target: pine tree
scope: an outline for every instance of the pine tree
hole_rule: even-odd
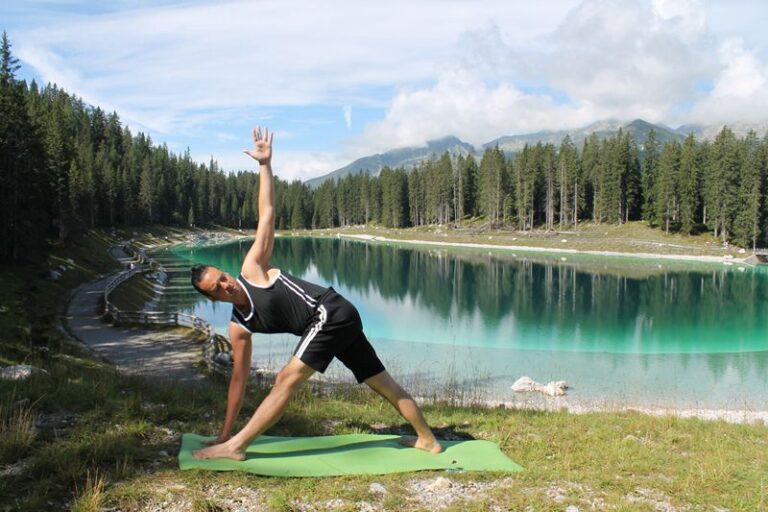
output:
[[[643,159],[641,185],[643,201],[642,214],[642,218],[652,225],[656,223],[656,208],[654,202],[656,191],[656,183],[658,171],[659,153],[659,145],[656,138],[656,134],[655,130],[651,129],[643,146]]]
[[[515,187],[515,203],[518,216],[519,229],[523,231],[533,229],[534,217],[534,198],[536,175],[536,168],[533,151],[527,143],[515,159],[513,164],[513,168]]]
[[[691,133],[684,141],[680,157],[680,165],[678,186],[680,201],[680,223],[681,231],[687,234],[692,233],[696,223],[696,213],[698,209],[700,201],[699,197],[700,183],[700,165],[696,143],[694,136]]]
[[[462,214],[462,218],[466,216],[474,216],[478,215],[477,197],[478,166],[474,157],[469,155],[458,165],[461,178],[461,197],[460,201]]]
[[[555,149],[552,144],[545,144],[541,153],[541,171],[544,182],[545,190],[544,204],[545,214],[545,229],[549,231],[554,229],[555,213],[558,208],[558,203],[559,197]]]
[[[734,220],[733,234],[734,242],[743,247],[749,247],[756,248],[760,227],[760,214],[763,206],[762,185],[762,152],[754,131],[750,131],[746,138],[741,144],[744,155],[743,161],[744,163],[741,167],[738,189],[739,209]]]
[[[143,213],[142,218],[146,219],[150,224],[156,222],[157,190],[155,176],[151,163],[149,159],[144,159],[141,165],[139,196],[139,204]]]
[[[575,211],[578,207],[579,182],[578,169],[578,153],[576,148],[572,142],[570,136],[567,135],[562,142],[558,153],[557,170],[557,186],[560,192],[558,222],[561,227],[577,222]]]
[[[409,219],[412,226],[421,226],[425,224],[426,220],[426,204],[425,177],[428,171],[428,163],[422,162],[407,175],[408,185],[409,213]]]
[[[737,182],[739,175],[740,158],[737,141],[733,133],[728,127],[724,127],[717,136],[708,153],[709,157],[705,170],[703,191],[705,208],[707,212],[707,224],[713,231],[715,237],[720,236],[724,242],[728,240],[732,225],[732,220],[738,205],[736,197]]]
[[[625,214],[624,221],[626,222],[638,220],[642,217],[642,169],[640,159],[639,149],[629,133],[626,134],[627,142],[629,146],[629,156],[624,183],[624,191],[625,205],[624,210]]]
[[[656,182],[656,192],[654,198],[654,203],[656,207],[656,212],[655,217],[664,224],[666,233],[669,233],[672,222],[677,220],[678,196],[677,184],[679,180],[678,176],[680,167],[680,157],[681,149],[679,143],[673,140],[666,143],[663,147],[659,162],[658,174]]]
[[[447,151],[437,160],[434,168],[435,172],[435,181],[429,184],[435,189],[435,211],[437,223],[443,225],[450,223],[452,221],[454,213],[452,206],[453,202],[452,184],[453,180],[453,166],[450,155]]]
[[[582,202],[582,210],[586,218],[592,217],[596,221],[596,215],[594,210],[596,190],[595,192],[595,186],[599,179],[601,160],[601,149],[600,140],[594,132],[584,142],[582,151],[581,166],[581,173],[584,192],[584,199]]]
[[[486,217],[491,226],[496,226],[501,218],[502,204],[505,192],[504,187],[505,162],[503,154],[497,146],[493,148],[487,148],[484,153],[479,168],[479,207],[480,213]]]

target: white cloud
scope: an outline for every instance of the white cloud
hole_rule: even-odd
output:
[[[719,53],[722,67],[714,82],[714,86],[709,95],[697,104],[691,116],[693,120],[700,122],[730,122],[765,123],[768,117],[764,107],[768,104],[768,65],[759,61],[754,52],[744,47],[744,43],[741,39],[735,38],[723,41]]]
[[[278,147],[275,152],[272,163],[275,176],[285,181],[291,182],[297,179],[303,181],[323,174],[348,164],[350,160],[341,154],[316,151],[288,151],[282,150]],[[192,151],[191,156],[196,162],[208,163],[212,157],[217,163],[220,169],[231,171],[258,171],[258,164],[243,153],[233,153],[227,152],[207,154]]]
[[[113,104],[121,111],[144,111],[142,123],[160,131],[172,131],[187,124],[184,118],[189,110],[233,107],[257,104],[264,106],[327,104],[347,105],[352,97],[356,104],[381,105],[387,100],[367,94],[366,88],[430,80],[434,75],[437,63],[448,54],[457,34],[496,15],[511,22],[517,15],[505,0],[494,0],[480,9],[468,2],[433,0],[415,3],[402,0],[385,3],[328,1],[321,8],[307,0],[288,1],[231,2],[202,5],[186,4],[115,12],[99,15],[70,17],[59,24],[22,32],[17,53],[44,77],[99,104]],[[550,21],[551,11],[574,0],[558,0],[525,16],[530,23],[517,28],[522,39]],[[78,69],[79,75],[67,75],[63,69]]]
[[[727,119],[767,120],[768,112],[754,107],[766,104],[766,66],[736,41],[724,42],[718,55],[716,41],[708,26],[707,7],[697,0],[586,0],[567,13],[550,33],[541,36],[535,50],[505,40],[509,28],[492,23],[463,33],[453,67],[443,71],[435,83],[422,88],[401,90],[393,99],[383,121],[370,125],[357,142],[361,154],[398,146],[416,145],[451,133],[476,145],[505,134],[574,127],[609,118],[628,120],[638,118],[671,124],[695,121],[717,124],[729,110]],[[702,92],[701,85],[712,82],[716,85],[710,93]]]
[[[282,154],[276,153],[273,165],[275,171],[275,175],[285,180],[290,181],[298,179],[303,181],[326,173],[330,171],[341,167],[349,163],[349,159],[335,153],[321,152],[311,152],[287,151]]]
[[[561,0],[519,3],[491,0],[482,4],[458,0],[393,1],[386,3],[329,0],[320,8],[308,0],[263,0],[152,6],[129,10],[120,8],[104,14],[45,16],[44,24],[14,33],[16,54],[43,77],[107,110],[116,110],[131,127],[151,132],[156,140],[168,138],[218,141],[219,147],[192,146],[199,154],[213,154],[225,168],[240,169],[238,147],[221,153],[227,125],[235,129],[254,119],[259,122],[292,109],[284,135],[296,150],[306,136],[299,123],[327,123],[302,107],[341,108],[345,123],[331,120],[322,133],[336,130],[335,143],[319,152],[296,151],[284,153],[283,171],[292,177],[311,176],[329,171],[363,155],[453,134],[477,145],[504,134],[579,126],[605,118],[631,119],[637,117],[674,124],[691,121],[706,123],[739,118],[753,121],[768,114],[755,106],[766,104],[767,81],[763,3],[750,0],[735,0],[727,9],[712,0]],[[345,140],[352,127],[352,108],[387,109],[383,120],[364,126],[361,136]],[[360,129],[363,115],[357,113],[354,129]]]
[[[526,94],[508,83],[490,88],[471,72],[464,69],[456,69],[444,73],[433,87],[411,91],[404,91],[397,95],[382,122],[370,124],[361,138],[352,144],[361,146],[360,152],[382,151],[396,147],[424,144],[428,140],[451,134],[478,146],[505,133],[537,131],[557,126],[566,128],[579,126],[590,121],[592,112],[584,108],[556,104],[549,96],[541,94]]]
[[[694,43],[708,30],[707,15],[707,9],[703,3],[699,0],[653,0],[652,4],[655,15],[659,21],[675,31],[675,33],[684,40]]]
[[[692,94],[700,77],[711,71],[713,62],[706,38],[706,27],[703,22],[687,23],[680,18],[681,13],[696,11],[694,2],[685,1],[671,2],[655,2],[663,15],[648,2],[617,0],[587,0],[569,13],[552,36],[554,51],[543,59],[541,65],[532,65],[557,88],[579,101],[610,109],[626,117],[642,116],[654,121],[666,119],[681,100]],[[685,31],[680,30],[681,26],[687,27]]]

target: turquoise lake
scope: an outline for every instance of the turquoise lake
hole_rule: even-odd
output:
[[[277,237],[271,264],[303,279],[333,287],[358,307],[368,336],[388,369],[416,394],[439,394],[448,387],[471,398],[512,401],[553,399],[512,393],[509,386],[525,374],[537,381],[566,380],[572,386],[567,398],[571,403],[689,408],[768,409],[768,268],[633,258],[548,254],[503,250],[443,249],[326,238]],[[187,269],[191,262],[213,264],[237,276],[250,240],[219,245],[178,247],[152,255],[172,270],[171,289],[153,307],[199,315],[225,334],[232,306],[209,301],[192,290]],[[254,365],[276,369],[287,361],[297,340],[293,335],[253,335]],[[335,361],[328,374],[344,379],[346,370]]]

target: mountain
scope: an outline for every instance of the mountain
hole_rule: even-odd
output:
[[[328,179],[338,180],[352,174],[365,172],[376,176],[385,165],[393,168],[402,167],[409,169],[414,167],[423,161],[441,155],[446,151],[452,155],[466,155],[476,153],[473,146],[453,136],[448,136],[436,140],[428,141],[426,146],[400,148],[358,159],[349,164],[326,175],[305,181],[311,188],[315,188]]]
[[[682,125],[674,131],[685,136],[692,133],[699,140],[706,140],[713,141],[724,126],[728,126],[734,133],[736,137],[741,138],[746,136],[750,130],[754,131],[760,139],[768,134],[768,123],[756,123],[739,122],[735,123],[723,123],[711,125]]]
[[[713,140],[722,128],[723,124],[706,126],[700,125],[684,125],[675,129],[659,124],[653,124],[641,119],[625,122],[609,119],[593,123],[583,128],[568,130],[546,131],[500,137],[482,145],[482,149],[497,146],[508,155],[520,151],[526,144],[551,143],[559,147],[566,135],[570,136],[573,143],[580,149],[586,139],[594,132],[602,139],[615,136],[620,129],[631,134],[637,144],[641,149],[651,129],[655,130],[657,139],[661,145],[672,140],[682,142],[687,135],[693,133],[698,140]],[[365,172],[376,176],[384,166],[413,168],[423,161],[448,151],[452,155],[478,155],[474,147],[453,136],[449,136],[428,142],[426,146],[401,148],[374,155],[361,158],[348,165],[323,176],[305,182],[314,189],[327,179],[338,179],[354,173]],[[768,124],[742,123],[727,124],[734,132],[737,137],[744,137],[750,130],[754,130],[759,137],[764,137],[768,128]]]
[[[655,125],[640,119],[625,123],[615,120],[600,121],[579,129],[552,131],[543,131],[534,133],[500,137],[483,145],[483,148],[493,147],[497,146],[506,153],[515,153],[523,149],[526,144],[533,145],[539,143],[551,143],[558,147],[568,134],[573,142],[579,149],[592,133],[596,133],[598,137],[602,139],[611,137],[616,135],[620,129],[631,134],[638,145],[642,145],[652,128],[656,131],[657,140],[662,144],[670,140],[682,141],[685,135],[662,125]]]

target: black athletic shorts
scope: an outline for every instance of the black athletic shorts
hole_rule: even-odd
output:
[[[363,331],[360,315],[354,306],[331,288],[321,300],[314,318],[303,334],[292,354],[318,372],[323,373],[334,357],[338,358],[346,367],[350,369],[359,383],[385,370],[385,369]]]

